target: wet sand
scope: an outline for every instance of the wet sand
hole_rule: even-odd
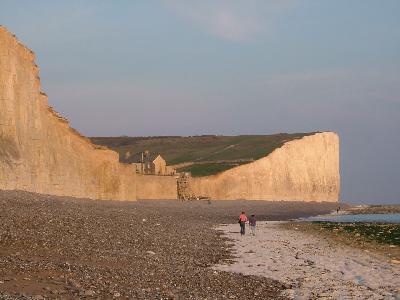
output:
[[[239,233],[239,229],[237,224],[226,225],[218,227],[226,236],[234,241],[233,248],[236,257],[234,264],[220,264],[213,267],[219,271],[227,271],[247,275],[257,275],[281,281],[285,284],[284,294],[290,298],[299,299],[396,299],[400,298],[400,265],[391,263],[384,257],[376,253],[368,252],[340,243],[333,239],[309,232],[302,231],[293,223],[290,229],[279,222],[258,223],[256,236],[246,235],[242,237]]]
[[[246,201],[201,201],[184,203],[177,201],[146,201],[132,202],[100,201],[40,195],[31,193],[11,191],[0,191],[0,299],[34,299],[55,298],[72,299],[83,298],[168,299],[284,299],[280,292],[285,288],[279,281],[257,276],[245,276],[241,274],[212,270],[213,265],[229,261],[232,257],[227,239],[214,229],[217,224],[235,222],[241,210],[271,219],[287,219],[325,213],[335,208],[336,204],[281,202]]]

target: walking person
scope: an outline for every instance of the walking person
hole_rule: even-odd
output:
[[[244,210],[239,217],[238,223],[240,224],[240,232],[242,236],[245,235],[245,224],[248,220],[247,215],[246,217]]]
[[[256,228],[256,217],[253,213],[249,219],[249,224],[251,232],[252,235],[255,236]]]

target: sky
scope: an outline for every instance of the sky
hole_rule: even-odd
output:
[[[201,0],[138,0],[116,1],[94,0],[79,1],[35,0],[0,0],[0,24],[5,26],[36,53],[40,72],[42,90],[48,94],[50,105],[70,120],[71,126],[88,136],[141,136],[218,134],[227,135],[250,134],[269,134],[285,132],[335,131],[340,135],[341,201],[353,203],[400,203],[400,0]]]

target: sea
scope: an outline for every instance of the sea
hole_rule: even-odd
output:
[[[325,221],[329,222],[348,223],[365,222],[388,223],[400,224],[400,213],[386,214],[338,214],[336,215],[334,214],[311,217],[302,219],[302,220],[307,221]]]

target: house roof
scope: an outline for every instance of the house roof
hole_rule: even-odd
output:
[[[126,162],[129,163],[141,163],[142,161],[142,153],[143,153],[143,162],[152,162],[160,155],[158,154],[151,154],[151,153],[146,155],[144,152],[139,152],[138,152],[126,159]]]

